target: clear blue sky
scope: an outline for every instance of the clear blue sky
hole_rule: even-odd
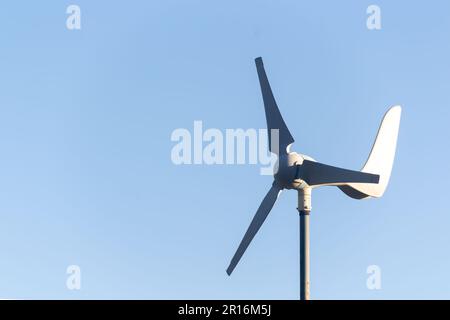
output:
[[[293,299],[298,298],[298,220],[295,191],[284,192],[231,278],[224,272],[257,207],[270,186],[272,177],[259,175],[259,165],[176,166],[171,163],[171,132],[178,127],[192,129],[194,120],[202,120],[206,128],[265,128],[265,117],[253,58],[262,56],[281,111],[296,141],[292,149],[309,155],[322,162],[354,169],[360,168],[367,157],[383,113],[395,103],[404,106],[397,153],[390,185],[383,199],[359,201],[348,198],[336,188],[314,190],[311,223],[311,297],[317,299],[450,298],[450,215],[448,204],[450,113],[450,4],[446,1],[415,3],[408,1],[169,1],[16,1],[0,5],[0,297],[81,299],[86,298],[214,299],[218,298]],[[66,289],[66,266],[74,264],[82,267],[82,288],[78,292]],[[366,27],[366,7],[372,3],[381,6],[382,30],[370,32]],[[77,3],[82,11],[81,31],[66,30],[66,6]],[[382,290],[374,291],[366,289],[367,265],[378,264],[382,271]]]

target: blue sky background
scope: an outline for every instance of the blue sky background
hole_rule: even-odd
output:
[[[259,165],[174,166],[171,161],[171,132],[178,127],[192,129],[194,120],[202,120],[205,128],[265,128],[262,100],[253,59],[262,55],[279,106],[296,141],[292,149],[312,156],[319,161],[352,169],[360,169],[369,152],[383,113],[395,103],[404,106],[396,160],[389,188],[382,199],[354,201],[335,188],[314,189],[311,222],[311,297],[317,299],[450,298],[450,213],[448,207],[450,112],[450,4],[445,1],[414,3],[407,1],[130,1],[17,1],[0,4],[0,277],[0,297],[79,299],[83,298],[214,299],[298,299],[298,220],[295,191],[284,192],[231,278],[225,274],[226,267],[273,178],[259,175]],[[82,289],[74,292],[66,289],[66,266],[74,264],[82,267]],[[366,7],[372,3],[381,6],[382,30],[370,32],[366,27]],[[82,30],[66,30],[66,6],[78,3],[82,12]],[[378,264],[382,272],[382,290],[367,290],[367,265]]]

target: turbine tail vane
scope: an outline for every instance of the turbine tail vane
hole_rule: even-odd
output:
[[[376,173],[380,175],[380,180],[378,184],[350,184],[338,187],[350,197],[357,199],[361,199],[369,197],[381,197],[386,190],[390,177],[395,156],[398,135],[401,116],[401,106],[394,106],[388,110],[384,116],[378,131],[376,138],[369,156],[364,166],[361,171],[364,172]]]

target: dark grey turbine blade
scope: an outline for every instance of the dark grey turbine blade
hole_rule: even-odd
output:
[[[260,84],[264,103],[267,125],[269,140],[269,150],[274,153],[279,154],[287,154],[287,147],[294,142],[294,140],[285,123],[282,117],[272,92],[264,67],[263,62],[261,57],[255,59],[256,66]],[[277,129],[279,134],[278,138],[279,138],[278,146],[272,144],[272,129]]]
[[[304,160],[302,165],[298,166],[297,178],[304,180],[309,186],[320,185],[342,185],[348,183],[379,183],[379,175],[344,169],[308,160]]]
[[[229,267],[227,269],[227,274],[231,276],[231,274],[243,255],[252,240],[260,228],[267,217],[277,199],[278,196],[281,190],[279,187],[274,184],[269,191],[263,200],[258,209],[240,244],[230,263]]]

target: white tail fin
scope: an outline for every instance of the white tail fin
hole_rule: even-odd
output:
[[[401,106],[394,106],[387,111],[382,121],[375,141],[367,161],[361,171],[380,175],[379,184],[353,183],[345,186],[341,186],[340,189],[349,196],[353,198],[360,199],[368,197],[381,197],[383,194],[388,184],[390,177],[394,159],[401,116]]]

